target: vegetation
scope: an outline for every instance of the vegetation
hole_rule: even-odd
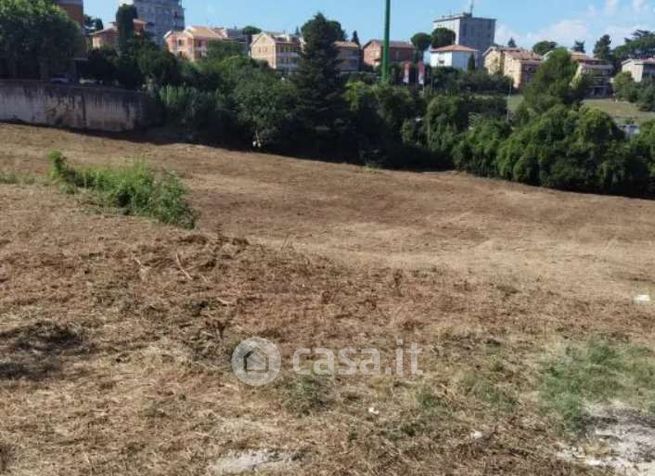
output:
[[[614,82],[614,88],[616,97],[622,100],[637,104],[638,108],[642,111],[655,111],[655,81],[651,78],[644,78],[641,83],[636,83],[629,72],[622,72],[617,75]]]
[[[63,11],[49,0],[3,0],[0,4],[0,57],[4,58],[7,64],[7,75],[12,78],[35,79],[48,79],[51,75],[68,71],[72,60],[83,49],[83,38],[79,26],[68,17]]]
[[[551,51],[555,49],[559,46],[556,42],[550,41],[540,41],[533,46],[533,52],[542,56]]]
[[[558,414],[567,428],[574,430],[583,430],[587,405],[608,402],[618,399],[640,409],[653,411],[655,400],[655,356],[650,349],[622,344],[618,344],[603,340],[593,340],[583,345],[571,345],[542,363],[541,371],[542,379],[540,390],[541,399],[548,410]]]
[[[194,228],[197,216],[185,200],[187,191],[176,175],[166,172],[158,176],[141,161],[130,166],[115,168],[88,168],[78,169],[70,166],[60,152],[54,151],[49,154],[51,165],[51,177],[72,192],[82,189],[93,191],[99,205],[116,208],[129,215],[138,215],[151,217],[163,223],[188,228]]]
[[[431,36],[432,38],[432,48],[439,48],[447,46],[454,44],[456,39],[456,35],[453,31],[443,27],[439,27],[434,30]]]

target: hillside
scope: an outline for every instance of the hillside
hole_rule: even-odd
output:
[[[202,214],[197,231],[183,231],[138,218],[100,212],[84,200],[45,183],[0,185],[0,474],[204,474],[235,474],[255,467],[264,474],[605,474],[582,464],[585,457],[606,458],[612,448],[608,441],[585,444],[563,426],[553,380],[562,385],[596,390],[574,366],[552,375],[545,362],[570,365],[560,354],[589,356],[607,387],[620,375],[619,394],[602,393],[625,404],[624,412],[643,435],[655,429],[648,412],[655,412],[653,348],[655,307],[634,304],[635,295],[655,295],[654,264],[655,202],[557,192],[452,173],[402,173],[179,144],[162,145],[13,125],[0,125],[0,170],[40,176],[47,174],[46,152],[57,148],[76,164],[115,164],[141,157],[154,166],[176,171],[191,190],[191,204]],[[400,342],[420,345],[422,376],[368,376],[302,377],[285,368],[276,383],[261,388],[242,385],[230,371],[230,355],[237,342],[256,335],[278,343],[286,362],[297,348],[377,348],[392,356]],[[650,475],[654,446],[608,464]],[[588,430],[600,427],[606,407],[598,416],[575,420]],[[585,456],[562,457],[574,448]]]

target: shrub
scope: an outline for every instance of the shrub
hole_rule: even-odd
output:
[[[454,153],[454,164],[457,169],[484,176],[496,176],[498,173],[496,162],[499,150],[504,141],[508,138],[511,132],[510,126],[504,121],[493,119],[485,119],[479,123],[466,134],[461,141],[455,148]]]
[[[74,189],[86,189],[95,193],[98,203],[103,206],[118,208],[126,214],[152,217],[163,223],[188,228],[194,228],[197,216],[185,200],[187,190],[176,175],[167,171],[158,177],[145,163],[137,162],[130,166],[115,168],[72,168],[60,152],[54,151],[49,154],[51,165],[51,176],[54,180]]]

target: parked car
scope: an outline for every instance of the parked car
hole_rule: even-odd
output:
[[[54,76],[50,78],[49,82],[52,84],[71,84],[72,82],[71,80],[68,76],[64,75],[57,75],[59,76]]]

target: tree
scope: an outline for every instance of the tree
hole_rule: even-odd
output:
[[[246,54],[245,49],[243,44],[237,42],[226,40],[218,40],[216,41],[209,41],[207,48],[207,55],[204,59],[204,61],[221,61],[227,58],[235,56],[245,56]]]
[[[542,56],[558,47],[558,43],[551,41],[540,41],[533,46],[533,52],[537,54]]]
[[[472,53],[469,57],[467,67],[467,71],[472,72],[476,70],[477,68],[476,60],[474,55]]]
[[[632,57],[650,57],[655,56],[655,32],[644,30],[638,30],[633,33],[632,38],[626,38],[625,44],[618,47],[614,50],[614,54],[619,61],[622,61]]]
[[[310,130],[322,126],[332,127],[335,121],[340,115],[342,108],[342,100],[343,86],[339,77],[338,66],[338,51],[334,45],[339,37],[339,33],[335,27],[335,23],[327,20],[323,14],[319,13],[302,27],[305,44],[296,74],[292,78],[296,87],[300,118]]]
[[[133,5],[126,5],[124,4],[119,7],[116,14],[116,22],[118,33],[118,48],[122,55],[126,51],[130,42],[134,37],[134,20],[138,18],[138,13],[136,7]]]
[[[333,21],[329,21],[329,23],[332,27],[334,29],[337,40],[335,41],[346,41],[347,37],[346,33],[339,21],[331,20]]]
[[[262,30],[260,28],[253,26],[245,26],[242,31],[244,35],[251,36],[257,35],[257,34],[261,33]]]
[[[508,47],[512,48],[516,48],[517,46],[516,42],[514,38],[510,38],[508,42]]]
[[[432,35],[432,42],[431,46],[434,48],[439,48],[447,46],[454,44],[456,40],[456,36],[455,32],[446,28],[440,27],[433,31]]]
[[[84,26],[87,34],[93,33],[104,29],[104,25],[102,19],[98,18],[94,18],[85,14],[84,19]]]
[[[11,77],[22,77],[47,79],[52,72],[67,71],[71,60],[83,49],[83,38],[79,26],[74,22],[57,6],[50,0],[1,0],[0,5],[0,56],[5,57]]]
[[[607,33],[598,40],[594,48],[593,53],[596,58],[609,62],[612,61],[612,54],[611,45],[612,41],[610,36]]]
[[[586,53],[585,42],[583,41],[578,41],[576,40],[573,45],[572,50],[573,52],[582,53]]]
[[[569,53],[563,47],[552,51],[548,58],[538,69],[533,79],[525,89],[524,100],[524,105],[538,113],[542,113],[557,105],[571,105],[581,102],[587,90],[587,84],[584,77],[576,79],[578,65],[573,61]]]
[[[110,48],[102,48],[100,49],[92,49],[88,54],[87,62],[83,64],[82,72],[82,76],[86,78],[95,80],[104,85],[110,85],[114,82],[116,75],[116,67],[117,55],[115,50]]]
[[[355,30],[352,35],[351,41],[359,46],[361,46],[361,43],[358,34],[359,33]]]
[[[416,33],[411,39],[411,41],[414,46],[416,50],[417,56],[418,59],[423,60],[426,50],[430,47],[432,38],[429,34],[425,33]]]

